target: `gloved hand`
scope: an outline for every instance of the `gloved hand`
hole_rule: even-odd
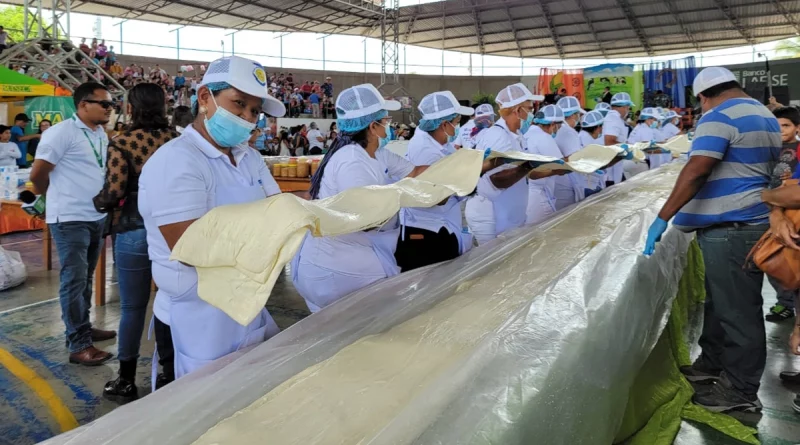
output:
[[[490,154],[491,152],[491,148],[489,147],[488,146],[484,152],[484,154],[483,159],[486,160]]]
[[[630,148],[628,144],[622,144],[619,146],[625,150],[625,154],[623,158],[626,160],[633,160],[634,156],[633,150]]]
[[[648,230],[648,234],[644,251],[644,255],[649,256],[653,254],[655,249],[655,244],[661,241],[662,236],[668,226],[668,222],[658,217],[652,224]]]
[[[657,148],[656,143],[656,141],[655,140],[651,140],[649,144],[649,148]]]
[[[687,131],[687,137],[689,141],[692,141],[694,136],[694,132],[693,131],[689,131],[688,133]]]

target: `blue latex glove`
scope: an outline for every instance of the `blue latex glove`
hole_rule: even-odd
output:
[[[491,152],[491,148],[489,147],[488,146],[484,152],[484,154],[483,159],[486,160],[490,154]]]
[[[687,137],[689,141],[692,141],[694,136],[694,132],[693,131],[689,131],[687,134]]]
[[[651,140],[650,143],[649,148],[656,148],[656,142],[655,140]]]
[[[655,244],[661,241],[662,236],[668,226],[668,222],[658,217],[652,224],[648,230],[648,234],[644,251],[644,255],[649,256],[653,254],[655,249]]]
[[[633,160],[634,156],[633,150],[627,145],[629,144],[622,144],[619,146],[625,150],[625,154],[624,159],[627,160]]]

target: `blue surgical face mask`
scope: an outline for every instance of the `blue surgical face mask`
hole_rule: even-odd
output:
[[[243,119],[233,114],[222,107],[218,106],[212,93],[211,97],[216,107],[214,115],[210,118],[204,117],[204,123],[205,127],[211,137],[218,146],[227,148],[236,146],[245,142],[250,138],[251,132],[256,126],[256,124]]]
[[[655,121],[650,124],[650,128],[654,129],[658,128],[658,123],[659,122]]]
[[[382,125],[384,127],[386,134],[386,136],[382,138],[379,137],[379,149],[384,148],[390,141],[391,140],[389,127],[389,123]]]
[[[453,127],[454,131],[454,135],[448,135],[448,141],[446,142],[450,143],[454,142],[457,138],[459,133],[460,128],[460,124],[454,126],[450,122],[451,127]]]
[[[534,114],[532,112],[528,112],[526,119],[521,123],[520,131],[522,135],[525,135],[529,129],[532,123],[534,118]]]

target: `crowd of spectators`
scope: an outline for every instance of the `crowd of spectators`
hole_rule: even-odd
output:
[[[335,103],[333,95],[334,89],[331,77],[326,77],[324,82],[305,80],[301,85],[290,71],[287,76],[282,72],[270,76],[269,81],[270,94],[283,102],[288,111],[289,117],[298,117],[302,114],[308,114],[315,118],[335,118]]]

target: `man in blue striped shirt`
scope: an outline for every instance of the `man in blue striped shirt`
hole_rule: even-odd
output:
[[[693,366],[680,369],[694,383],[716,382],[717,384],[696,393],[694,402],[718,412],[737,410],[756,412],[762,408],[757,394],[766,359],[766,343],[761,294],[764,274],[755,268],[745,268],[745,259],[749,251],[769,227],[769,208],[761,200],[761,192],[769,187],[771,171],[778,159],[782,144],[779,124],[767,107],[746,95],[730,71],[720,67],[709,67],[699,73],[694,83],[694,89],[704,113],[698,124],[688,162],[678,178],[671,194],[648,232],[645,254],[650,256],[673,215],[676,228],[685,232],[696,232],[705,263],[706,299],[703,332],[699,342],[703,352]]]

